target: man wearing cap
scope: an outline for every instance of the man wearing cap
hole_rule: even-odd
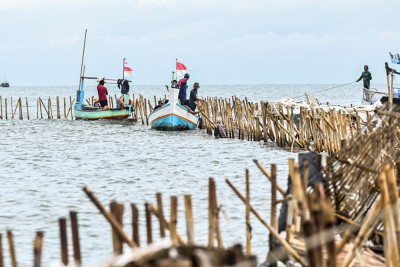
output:
[[[197,104],[196,106],[196,101],[197,101],[201,100],[197,97],[198,93],[198,88],[200,88],[199,83],[197,82],[195,82],[193,86],[193,88],[190,93],[189,102],[189,108],[193,111],[195,111]]]
[[[372,80],[372,76],[370,72],[368,70],[368,66],[366,65],[364,65],[364,72],[362,72],[362,73],[358,80],[355,81],[358,82],[362,79],[363,79],[363,84],[364,88],[369,89],[370,87],[370,80]]]

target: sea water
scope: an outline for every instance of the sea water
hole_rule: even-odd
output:
[[[82,191],[83,186],[88,185],[103,204],[108,206],[110,201],[117,200],[125,205],[125,230],[131,237],[129,203],[136,203],[140,210],[141,244],[146,244],[144,203],[156,203],[155,193],[161,192],[163,196],[165,216],[169,218],[169,196],[178,196],[178,230],[185,237],[185,231],[183,195],[192,194],[195,226],[195,239],[198,244],[208,244],[208,180],[211,176],[216,180],[218,202],[221,206],[220,221],[224,246],[230,246],[239,243],[245,244],[245,207],[225,182],[226,177],[244,194],[245,168],[250,169],[251,193],[251,203],[269,222],[270,206],[270,184],[253,163],[253,159],[257,159],[268,168],[273,164],[277,164],[279,185],[286,189],[287,177],[287,159],[291,157],[297,159],[297,154],[278,147],[272,143],[255,142],[227,139],[215,139],[200,130],[177,132],[163,132],[152,130],[138,123],[99,121],[85,121],[36,119],[36,109],[31,111],[31,120],[0,120],[0,231],[3,235],[3,245],[7,266],[10,261],[5,235],[7,229],[13,230],[18,262],[20,266],[31,266],[33,259],[33,241],[36,230],[44,231],[43,266],[52,266],[60,261],[58,218],[68,216],[70,210],[78,211],[83,264],[90,267],[109,259],[112,254],[111,227]],[[212,96],[228,98],[234,95],[240,98],[246,97],[250,101],[275,101],[285,97],[301,96],[306,92],[324,103],[329,102],[333,105],[358,105],[363,94],[359,83],[312,94],[338,85],[323,85],[200,85],[199,97]],[[22,86],[20,87],[0,88],[0,95],[4,98],[27,97],[33,103],[39,97],[74,97],[76,86],[56,86],[40,87]],[[253,215],[251,219],[253,252],[261,263],[265,259],[268,249],[268,231]],[[132,86],[130,94],[143,95],[149,99],[163,97],[167,92],[163,85],[155,86]],[[159,235],[158,222],[153,218],[153,236],[156,241]],[[96,95],[95,85],[86,89],[86,96]],[[109,93],[113,95],[119,92],[115,86],[109,86]]]

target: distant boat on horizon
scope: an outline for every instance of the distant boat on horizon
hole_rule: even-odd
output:
[[[6,81],[5,81],[1,83],[0,86],[3,87],[10,87],[9,83]]]

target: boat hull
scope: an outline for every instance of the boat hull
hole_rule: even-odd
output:
[[[80,119],[85,120],[94,120],[105,119],[122,120],[127,119],[129,115],[129,110],[125,108],[123,109],[111,109],[105,110],[101,109],[95,110],[80,110],[74,109],[74,113],[75,119],[80,120]]]
[[[165,131],[171,131],[192,130],[196,129],[198,124],[199,118],[197,115],[190,113],[188,109],[180,104],[175,102],[170,104],[169,103],[154,111],[149,115],[149,123],[152,129],[160,130]]]

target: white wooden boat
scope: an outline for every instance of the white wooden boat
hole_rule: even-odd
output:
[[[180,104],[178,98],[179,88],[169,88],[169,101],[159,108],[155,109],[149,116],[148,118],[150,126],[152,129],[168,131],[185,130],[192,130],[197,128],[199,120],[199,115],[193,114],[189,108]]]

